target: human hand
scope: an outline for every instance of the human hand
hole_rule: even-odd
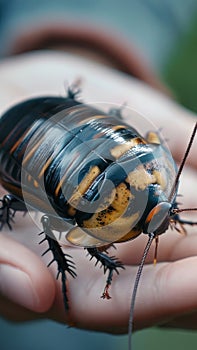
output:
[[[110,91],[109,102],[115,102],[121,105],[125,102],[153,119],[156,126],[164,126],[164,135],[170,139],[170,144],[174,157],[178,160],[183,155],[194,123],[194,118],[189,113],[161,95],[136,81],[99,67],[94,67],[87,63],[80,60],[74,60],[68,56],[49,53],[20,58],[2,65],[1,107],[3,111],[13,103],[31,95],[60,93],[61,84],[66,80],[72,82],[82,73],[82,94],[84,101],[92,102],[106,100]],[[49,270],[44,263],[50,261],[50,256],[40,257],[45,248],[44,244],[39,247],[39,229],[28,215],[24,217],[19,213],[16,217],[12,232],[4,228],[0,235],[0,285],[1,289],[0,312],[6,318],[18,321],[41,318],[50,318],[62,322],[67,322],[69,317],[65,313],[63,305],[60,281],[55,281],[56,269],[55,263]],[[188,235],[184,237],[170,231],[161,236],[159,247],[158,262],[156,266],[152,266],[154,246],[150,252],[147,261],[139,287],[135,310],[135,329],[159,324],[163,324],[174,327],[194,328],[196,325],[195,318],[197,282],[195,278],[196,250],[196,227],[188,228]],[[110,293],[113,298],[107,301],[100,299],[105,282],[105,278],[101,270],[94,267],[94,263],[89,261],[84,250],[76,247],[65,247],[65,252],[73,256],[77,269],[77,276],[76,280],[69,278],[68,283],[69,303],[70,307],[69,318],[77,327],[115,333],[127,333],[130,300],[137,267],[140,260],[147,237],[143,234],[133,241],[117,245],[117,251],[110,248],[109,253],[118,257],[126,265],[126,270],[114,277]],[[181,181],[184,207],[193,207],[197,205],[192,191],[195,187],[196,169],[197,165],[194,155],[197,150],[197,142],[194,143],[189,161],[191,168],[185,167]],[[177,136],[177,124],[180,129]],[[116,83],[117,90],[113,90]]]

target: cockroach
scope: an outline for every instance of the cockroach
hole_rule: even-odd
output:
[[[66,286],[66,276],[68,272],[72,277],[76,277],[75,266],[70,256],[64,253],[52,230],[67,232],[66,239],[71,243],[85,248],[91,257],[101,264],[107,276],[102,298],[110,299],[109,289],[114,272],[118,273],[124,266],[116,257],[108,255],[106,251],[111,245],[132,240],[142,233],[148,235],[148,241],[139,266],[134,286],[131,304],[129,327],[129,349],[131,349],[131,339],[135,299],[139,281],[147,254],[153,241],[166,231],[170,224],[183,226],[185,224],[193,225],[197,223],[181,219],[179,213],[184,210],[178,208],[177,197],[179,179],[196,133],[197,127],[196,123],[183,159],[178,171],[170,152],[160,140],[156,132],[149,132],[146,137],[141,136],[137,130],[123,121],[118,114],[112,112],[106,113],[96,108],[79,102],[70,89],[67,97],[40,97],[26,100],[9,109],[0,119],[0,184],[10,193],[1,198],[0,217],[0,229],[6,224],[11,228],[13,213],[20,211],[27,211],[27,206],[43,213],[41,221],[43,229],[44,238],[48,243],[49,247],[47,251],[51,251],[57,264],[58,276],[61,275],[63,299],[65,310],[69,309]]]

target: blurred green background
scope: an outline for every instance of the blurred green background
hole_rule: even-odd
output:
[[[88,18],[91,22],[100,23],[119,30],[129,40],[136,45],[154,68],[174,92],[179,102],[197,113],[197,100],[196,96],[197,84],[197,0],[165,0],[137,0],[125,0],[120,1],[112,0],[106,1],[102,0],[98,1],[91,0],[73,1],[17,0],[4,1],[0,0],[0,31],[1,53],[2,59],[6,51],[6,46],[12,35],[23,21],[35,23],[44,17],[51,18],[57,9],[64,18]],[[71,329],[50,321],[41,321],[16,325],[0,319],[0,350],[37,350],[72,349],[101,350],[99,349],[116,350],[127,349],[127,336],[113,336]],[[143,331],[136,332],[134,336],[134,350],[154,350],[158,349],[162,350],[178,348],[180,350],[191,350],[197,348],[197,333],[173,330],[148,329]]]
[[[177,42],[171,55],[170,56],[168,61],[164,67],[162,73],[163,78],[167,83],[171,87],[175,93],[177,99],[181,104],[194,111],[197,112],[197,17],[195,13],[187,32]]]

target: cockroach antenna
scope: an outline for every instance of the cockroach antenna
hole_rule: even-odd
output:
[[[178,185],[180,177],[186,161],[188,157],[190,150],[194,140],[195,135],[197,131],[197,122],[196,122],[191,136],[186,150],[185,152],[179,168],[173,185],[172,188],[169,198],[169,202],[171,202],[177,190]]]
[[[133,289],[131,300],[129,317],[128,332],[128,350],[132,350],[132,341],[133,327],[134,311],[137,293],[138,288],[143,269],[145,262],[147,256],[153,241],[158,237],[157,229],[156,231],[148,234],[149,236],[148,241],[146,245],[137,271]],[[187,159],[192,145],[197,131],[197,121],[194,127],[187,147],[180,165],[170,194],[168,200],[171,205],[174,201],[174,198],[176,194],[180,177],[185,164]],[[183,209],[175,208],[170,211],[169,219],[172,216],[184,211],[197,211],[197,208],[187,208]],[[179,219],[176,220],[182,224],[197,225],[197,222],[192,222]],[[157,250],[158,241],[156,243],[156,248]],[[156,257],[153,261],[155,262]]]
[[[128,349],[131,350],[132,350],[132,342],[133,324],[133,320],[135,303],[138,287],[140,279],[144,265],[146,258],[153,241],[155,237],[155,235],[156,234],[152,233],[150,235],[149,233],[149,238],[147,243],[139,266],[137,272],[134,285],[133,290],[131,301],[130,310],[129,324],[128,329],[128,342],[129,346]]]
[[[194,140],[197,130],[197,122],[196,122],[189,142],[185,153],[181,163],[175,179],[174,184],[171,191],[169,198],[169,202],[173,202],[172,201],[177,191],[179,180],[181,174],[188,156],[190,150]],[[174,215],[178,214],[182,212],[197,211],[197,208],[180,208],[182,209],[177,208],[173,208],[171,211]],[[182,225],[186,224],[191,225],[197,225],[197,222],[187,221],[188,220],[183,220],[178,217],[178,219],[174,221],[177,222],[175,221],[179,222]]]

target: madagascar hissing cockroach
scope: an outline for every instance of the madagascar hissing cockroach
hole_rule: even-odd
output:
[[[79,102],[70,90],[67,97],[40,97],[27,100],[16,105],[3,114],[0,120],[0,184],[10,193],[1,198],[0,217],[0,228],[7,224],[11,228],[13,214],[18,211],[28,211],[26,206],[44,213],[41,220],[43,229],[44,239],[48,241],[49,249],[53,255],[53,259],[57,264],[58,275],[61,275],[64,306],[67,312],[69,308],[66,287],[66,272],[76,278],[75,266],[70,256],[64,254],[58,241],[55,237],[53,230],[67,232],[66,238],[70,243],[86,248],[91,258],[95,258],[103,267],[104,273],[108,272],[105,288],[102,294],[102,298],[110,298],[109,291],[114,271],[119,275],[119,270],[124,268],[123,264],[114,256],[109,256],[106,251],[111,245],[132,240],[142,233],[148,234],[148,242],[141,261],[135,282],[132,299],[129,326],[129,333],[131,334],[136,293],[144,262],[153,240],[166,231],[170,224],[174,223],[175,227],[179,224],[197,224],[192,222],[183,220],[179,217],[180,211],[176,199],[180,175],[184,165],[196,133],[197,123],[195,126],[183,160],[178,171],[170,152],[160,140],[157,133],[149,132],[146,137],[142,137],[137,130],[126,123],[115,113],[106,113],[96,108]],[[131,335],[128,342],[131,350]]]

